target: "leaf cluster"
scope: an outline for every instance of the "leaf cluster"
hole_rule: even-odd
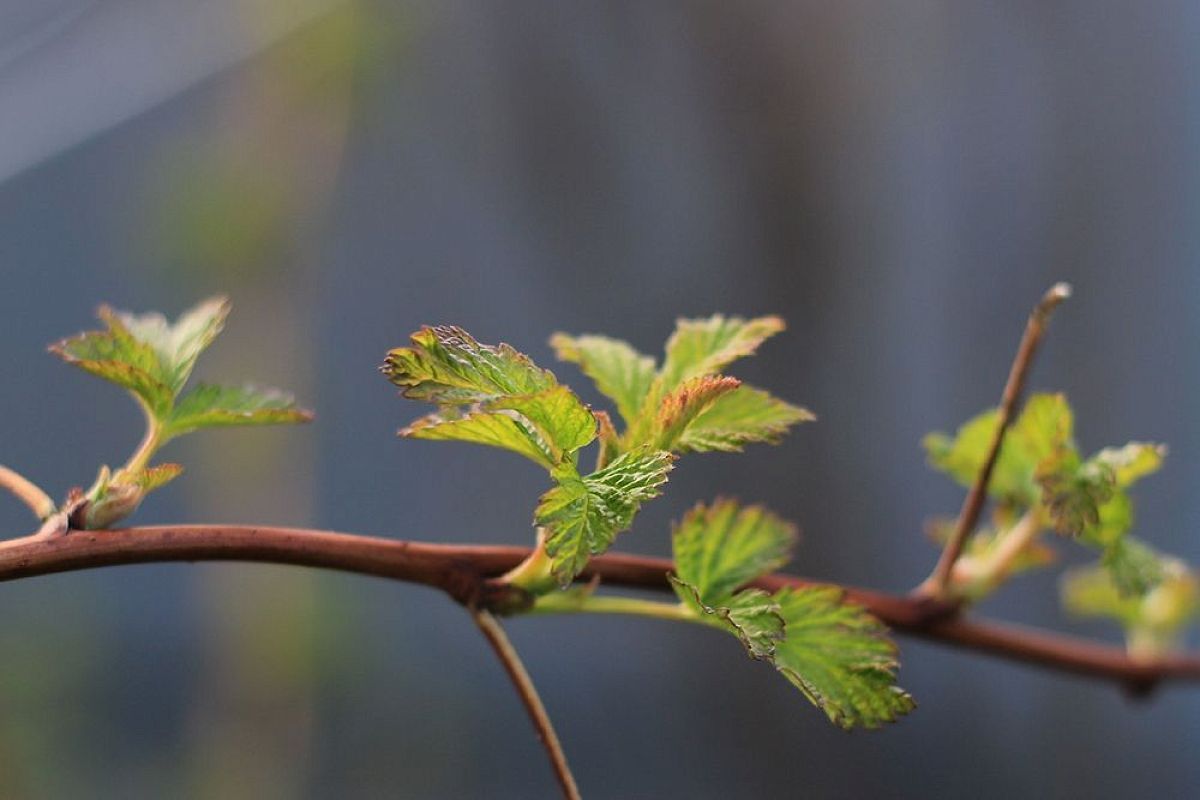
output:
[[[48,350],[68,363],[127,390],[145,413],[147,432],[140,446],[126,464],[115,471],[104,465],[95,483],[85,494],[77,522],[88,528],[106,527],[134,512],[145,494],[170,482],[184,470],[176,463],[149,464],[157,450],[175,438],[205,428],[299,423],[311,420],[313,414],[297,407],[290,393],[248,385],[198,384],[189,391],[185,391],[198,359],[222,331],[231,306],[226,298],[218,297],[204,301],[171,322],[158,312],[137,315],[102,306],[96,314],[106,328],[82,333],[51,345]]]
[[[624,426],[619,431],[608,412],[592,409],[552,374],[507,344],[484,345],[460,327],[428,326],[412,334],[410,346],[391,350],[381,370],[408,398],[434,404],[437,410],[400,430],[401,435],[413,438],[466,441],[507,449],[523,455],[547,470],[555,485],[539,500],[533,520],[542,532],[549,573],[560,586],[568,586],[592,556],[606,551],[618,534],[629,528],[642,504],[658,495],[677,455],[687,452],[740,449],[750,442],[776,442],[790,426],[813,417],[807,412],[719,372],[737,359],[752,354],[763,341],[784,327],[776,316],[748,320],[718,315],[702,320],[680,320],[668,342],[662,367],[624,342],[599,335],[556,334],[550,341],[560,359],[576,363],[614,404]],[[596,468],[589,472],[579,469],[580,450],[599,439]],[[544,588],[535,577],[525,588]]]
[[[995,578],[1053,563],[1053,556],[1035,534],[1048,529],[1100,553],[1098,565],[1075,574],[1064,582],[1064,602],[1073,613],[1105,615],[1118,619],[1129,631],[1145,625],[1161,631],[1163,626],[1150,610],[1142,620],[1137,611],[1159,606],[1151,598],[1171,575],[1172,608],[1189,610],[1168,615],[1175,624],[1188,617],[1195,604],[1191,594],[1179,587],[1190,586],[1192,580],[1183,563],[1160,554],[1130,533],[1135,520],[1131,486],[1160,468],[1166,455],[1165,446],[1141,442],[1106,448],[1084,458],[1074,439],[1074,414],[1063,394],[1034,394],[1004,437],[988,488],[994,506],[992,526],[973,539],[959,564],[961,574],[976,582],[959,587],[965,596],[974,598],[1000,583]],[[979,472],[998,422],[998,411],[988,410],[965,423],[954,436],[935,432],[924,439],[930,465],[968,487]],[[996,552],[1006,553],[1005,575],[992,575]],[[1012,547],[1016,530],[1023,530],[1022,547]],[[1102,583],[1114,599],[1110,603],[1098,588]]]
[[[410,438],[469,441],[517,452],[546,469],[555,484],[539,500],[533,520],[541,532],[542,563],[537,555],[509,575],[510,583],[545,597],[541,607],[587,608],[594,586],[560,593],[585,567],[590,557],[608,549],[617,534],[629,528],[641,505],[658,495],[677,456],[690,452],[739,451],[749,443],[776,443],[791,426],[814,418],[810,413],[723,373],[784,327],[778,317],[747,319],[717,315],[704,319],[682,319],[667,342],[661,365],[625,342],[600,335],[553,335],[551,344],[560,359],[577,364],[614,405],[619,424],[605,411],[591,409],[553,375],[510,346],[482,344],[460,327],[425,327],[412,335],[410,345],[390,352],[381,371],[409,398],[434,404],[436,410],[399,431]],[[671,579],[681,605],[669,615],[721,628],[736,636],[752,658],[769,662],[840,727],[876,727],[912,709],[912,697],[895,686],[896,650],[882,625],[861,608],[845,602],[840,590],[822,586],[769,593],[747,585],[786,564],[796,535],[794,527],[765,510],[724,500],[691,511],[673,532],[676,572]],[[596,467],[588,473],[579,467],[581,449],[597,441]]]

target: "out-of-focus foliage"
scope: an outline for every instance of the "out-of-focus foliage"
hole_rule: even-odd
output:
[[[1157,578],[1152,589],[1140,594],[1123,591],[1112,570],[1099,565],[1076,568],[1064,574],[1060,586],[1063,605],[1068,612],[1078,617],[1101,617],[1117,621],[1126,631],[1129,652],[1133,657],[1151,660],[1176,648],[1185,627],[1195,618],[1200,605],[1200,585],[1193,571],[1177,559],[1159,557],[1146,547],[1149,562],[1153,563]]]
[[[1097,566],[1073,574],[1064,584],[1064,601],[1074,613],[1112,616],[1125,626],[1130,648],[1145,657],[1172,645],[1175,631],[1190,615],[1190,600],[1183,599],[1195,579],[1181,561],[1160,554],[1128,533],[1134,525],[1134,503],[1128,489],[1161,467],[1167,451],[1163,445],[1139,442],[1104,449],[1083,458],[1073,437],[1073,413],[1062,394],[1035,394],[1005,435],[987,491],[994,503],[994,526],[973,538],[954,570],[960,594],[972,600],[987,594],[1015,572],[1051,564],[1054,556],[1037,537],[1047,528],[1101,553]],[[923,440],[931,465],[968,487],[980,470],[999,419],[994,409],[967,421],[953,437],[936,432]],[[938,539],[947,536],[945,525],[937,525]],[[1170,578],[1172,587],[1159,592]],[[1116,593],[1108,602],[1104,591]]]

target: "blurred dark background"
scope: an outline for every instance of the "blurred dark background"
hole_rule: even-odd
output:
[[[1032,382],[1073,397],[1084,450],[1137,438],[1170,442],[1169,467],[1139,490],[1139,532],[1165,550],[1199,561],[1200,393],[1200,239],[1200,6],[1185,2],[413,3],[0,0],[0,459],[59,493],[124,458],[139,434],[139,413],[120,392],[54,361],[43,345],[87,326],[98,302],[177,313],[208,293],[230,292],[236,311],[199,375],[286,385],[320,414],[312,428],[211,433],[171,446],[189,474],[145,504],[137,522],[226,521],[290,523],[438,541],[525,543],[544,476],[511,454],[469,446],[396,440],[393,430],[420,413],[374,371],[383,354],[423,322],[458,322],[486,341],[506,340],[547,365],[552,330],[611,332],[656,353],[677,315],[781,313],[791,328],[736,372],[820,414],[778,448],[687,458],[620,547],[663,554],[671,518],[718,492],[767,503],[805,527],[795,571],[902,592],[925,576],[936,555],[921,533],[924,518],[957,510],[960,490],[924,468],[918,439],[995,403],[1028,307],[1056,279],[1074,282],[1077,296],[1060,312]],[[374,580],[261,565],[120,567],[0,586],[0,797],[63,798],[554,797],[549,771],[502,673],[461,611],[429,590]],[[734,797],[1183,797],[1195,794],[1198,692],[1174,687],[1141,704],[1113,688],[904,639],[902,680],[922,706],[902,723],[877,733],[840,733],[779,677],[709,631],[618,618],[517,620],[511,624],[589,798]],[[985,613],[1118,640],[1113,629],[1062,619],[1051,574],[1023,579],[985,605]],[[0,525],[13,537],[31,529],[24,508],[0,500]],[[586,381],[564,365],[556,373],[579,389]]]

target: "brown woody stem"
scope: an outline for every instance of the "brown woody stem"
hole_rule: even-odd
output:
[[[466,606],[487,598],[498,588],[493,580],[525,559],[531,550],[520,547],[430,544],[295,528],[213,525],[182,525],[111,530],[75,531],[54,538],[30,537],[0,542],[0,581],[123,564],[204,561],[250,561],[307,566],[388,578],[439,588]],[[956,605],[927,597],[898,595],[842,586],[848,598],[900,632],[1047,668],[1113,681],[1141,690],[1168,679],[1200,682],[1200,655],[1169,656],[1153,661],[1134,661],[1121,649],[1071,637],[959,616]],[[581,578],[598,578],[607,585],[669,590],[667,575],[675,568],[667,559],[612,553],[593,558]],[[801,578],[776,574],[757,580],[754,585],[772,591],[785,586],[829,585]]]

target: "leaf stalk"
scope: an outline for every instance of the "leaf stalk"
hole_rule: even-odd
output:
[[[1039,536],[1044,529],[1037,511],[1032,509],[1022,516],[1002,537],[992,550],[968,566],[973,559],[961,558],[956,564],[949,589],[955,596],[973,600],[981,599],[1003,584],[1010,575],[1018,558]]]
[[[558,588],[557,583],[552,574],[552,561],[545,548],[546,533],[544,528],[539,528],[535,547],[524,560],[499,578],[497,582],[508,584],[524,590],[535,596],[541,596]]]
[[[122,469],[128,472],[135,473],[143,470],[148,467],[151,459],[164,443],[164,429],[156,414],[142,402],[143,409],[146,419],[146,429],[141,441]]]
[[[527,614],[584,613],[633,615],[667,620],[711,624],[715,623],[715,618],[697,614],[684,604],[647,600],[634,597],[598,595],[581,592],[556,592],[539,597]]]

